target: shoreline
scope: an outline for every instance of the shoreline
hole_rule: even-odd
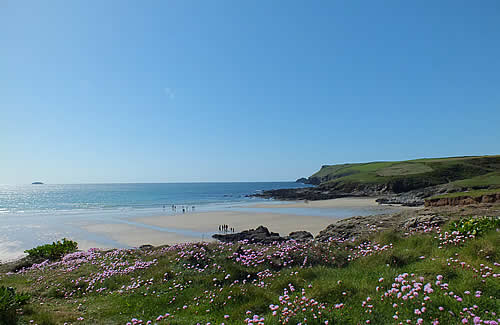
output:
[[[385,206],[376,202],[377,197],[344,197],[340,198],[321,200],[316,200],[312,201],[308,200],[296,200],[287,202],[281,201],[278,203],[264,202],[266,203],[258,203],[250,204],[243,207],[251,208],[326,208],[324,209],[333,208],[354,208],[377,207],[383,207]]]
[[[419,216],[439,215],[447,218],[451,215],[460,216],[482,215],[487,216],[496,216],[500,211],[500,204],[479,204],[470,206],[424,207],[403,207],[397,212],[391,212],[384,214],[373,214],[362,216],[348,216],[336,218],[330,218],[314,216],[295,215],[280,213],[269,213],[230,211],[222,211],[200,212],[166,216],[144,217],[137,218],[133,221],[124,220],[116,223],[100,223],[81,225],[81,229],[95,235],[104,235],[116,243],[120,243],[123,245],[103,244],[89,238],[81,238],[77,236],[69,238],[78,242],[78,250],[85,251],[91,248],[98,248],[104,250],[126,248],[139,248],[143,245],[159,246],[201,242],[216,242],[211,236],[216,233],[222,233],[217,231],[218,222],[227,224],[238,232],[243,230],[254,229],[261,225],[266,227],[273,232],[277,232],[282,236],[287,236],[290,232],[304,230],[311,232],[316,237],[328,228],[350,224],[349,229],[356,231],[376,223],[380,225],[384,223],[391,224]],[[367,205],[373,204],[373,198],[344,198],[338,199],[318,201],[309,208],[319,208],[316,206],[343,206],[353,203],[357,200],[364,200]],[[19,262],[26,256],[6,254],[4,259],[0,259],[0,264],[5,266]],[[198,227],[194,230],[178,228],[179,221],[191,223],[195,222]],[[198,236],[180,235],[169,230],[172,225],[176,231],[200,235]],[[4,242],[0,247],[0,252],[9,252],[5,250],[6,246],[13,246],[15,242],[10,243]],[[309,203],[298,201],[292,204],[301,207]],[[265,207],[272,205],[279,207],[281,203],[265,203]],[[209,231],[213,227],[216,231]],[[215,219],[209,218],[216,215]]]
[[[337,220],[359,215],[376,215],[378,210],[382,213],[395,213],[394,207],[381,205],[375,202],[375,198],[348,197],[335,199],[314,201],[268,202],[253,203],[240,206],[233,206],[218,210],[200,211],[162,215],[161,211],[157,216],[126,216],[104,220],[72,223],[71,225],[82,231],[77,235],[69,235],[69,238],[78,242],[80,250],[86,250],[90,248],[97,248],[106,249],[139,247],[147,244],[156,246],[203,241],[214,241],[211,235],[219,233],[218,226],[224,224],[238,232],[263,226],[286,237],[290,232],[305,230],[316,236],[322,230]],[[1,256],[0,263],[11,261],[13,256]]]

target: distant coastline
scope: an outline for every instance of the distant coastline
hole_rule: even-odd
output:
[[[296,182],[315,185],[317,187],[303,188],[275,189],[253,194],[257,197],[284,200],[324,200],[351,196],[362,197],[378,197],[377,202],[384,204],[399,204],[407,206],[423,206],[429,200],[439,196],[448,195],[467,198],[478,197],[484,190],[488,190],[488,196],[474,201],[494,203],[500,199],[500,155],[483,156],[431,158],[402,161],[392,161],[361,163],[349,163],[334,165],[324,165],[315,173],[307,178],[299,178]]]

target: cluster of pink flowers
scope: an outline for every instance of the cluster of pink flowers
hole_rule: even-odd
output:
[[[443,282],[444,277],[441,275],[437,275],[436,280],[427,282],[425,281],[424,277],[413,274],[404,273],[397,276],[392,283],[386,287],[382,286],[377,286],[376,291],[381,292],[380,301],[390,302],[394,310],[393,319],[402,324],[422,324],[426,318],[434,325],[440,324],[440,317],[434,314],[427,316],[430,308],[435,308],[433,301],[438,295],[447,296],[459,303],[464,303],[464,298],[450,290],[448,283]],[[496,324],[499,320],[492,320],[484,319],[479,316],[480,308],[476,305],[470,308],[464,307],[458,313],[451,310],[447,311],[442,307],[438,305],[437,309],[444,314],[442,318],[449,320],[450,315],[456,317],[461,322],[465,324],[471,321],[475,324]],[[366,312],[370,314],[374,307],[372,304],[368,304],[370,300],[369,298],[361,304],[366,308]],[[403,306],[408,310],[414,310],[411,315],[402,313],[401,311]],[[497,315],[486,310],[481,313],[484,315]],[[476,297],[479,298],[481,293],[480,291],[476,291]],[[470,295],[471,291],[465,291],[463,295]],[[381,283],[385,281],[381,279]]]
[[[296,276],[307,268],[317,263],[328,264],[334,262],[340,251],[350,261],[391,250],[393,244],[383,245],[368,240],[355,246],[353,239],[331,238],[327,243],[289,241],[270,244],[251,244],[245,241],[236,244],[220,243],[199,243],[175,245],[149,251],[115,250],[104,252],[97,250],[68,254],[56,263],[47,261],[19,271],[24,274],[29,273],[40,284],[51,285],[68,299],[79,295],[124,294],[136,293],[159,296],[166,293],[170,295],[165,304],[166,313],[149,320],[143,320],[136,316],[126,323],[132,325],[176,322],[174,316],[183,311],[210,315],[213,309],[219,311],[231,305],[237,295],[243,295],[254,286],[260,288],[268,288],[273,280],[281,276]],[[427,279],[415,274],[403,273],[397,275],[393,281],[380,277],[373,292],[361,302],[357,301],[355,307],[364,309],[363,318],[367,325],[374,321],[378,311],[392,308],[392,318],[395,324],[447,324],[451,320],[456,323],[498,325],[495,312],[482,307],[479,302],[489,298],[478,287],[460,292],[450,286],[441,275]],[[306,288],[296,288],[290,283],[269,307],[270,315],[266,321],[298,324],[315,323],[328,324],[333,318],[348,312],[354,306],[349,301],[350,291],[346,289],[337,301],[329,305],[318,301],[306,293]],[[443,266],[463,272],[468,272],[478,286],[499,277],[498,268],[500,263],[473,265],[463,261],[456,255],[447,259]],[[440,228],[429,223],[421,223],[405,234],[409,236],[418,233],[437,233],[440,247],[459,245],[475,236],[451,232],[442,233]],[[51,284],[45,277],[45,270],[63,273],[74,272],[86,264],[91,265],[93,272],[73,279],[70,292],[61,284]],[[181,299],[185,290],[193,285],[187,274],[206,274],[210,288],[187,302]],[[167,256],[178,267],[177,272],[170,270],[160,270],[160,279],[144,278],[134,272],[158,265],[157,259]],[[111,291],[106,287],[108,278],[128,274],[127,281],[117,290]],[[260,325],[266,322],[265,318],[248,310],[244,316],[246,324]],[[239,272],[228,271],[217,259],[227,258]],[[450,301],[446,310],[434,301]],[[379,230],[376,225],[366,224],[367,230],[374,232]],[[436,260],[431,256],[421,256],[420,259]],[[201,312],[198,306],[211,306]],[[235,318],[226,314],[224,320]],[[161,290],[153,289],[161,284]]]
[[[298,323],[311,321],[311,322],[316,323],[325,318],[324,312],[326,308],[326,304],[319,302],[312,298],[306,296],[306,289],[302,289],[300,293],[295,293],[295,287],[290,283],[287,290],[285,287],[283,294],[279,296],[279,304],[276,305],[272,304],[269,307],[274,317],[278,317],[280,324],[287,324],[292,321]],[[309,321],[306,315],[300,321],[297,318],[299,314],[303,315],[307,314],[311,316]]]
[[[500,277],[500,273],[495,273],[493,268],[481,263],[479,269],[465,262],[461,261],[457,258],[447,258],[447,265],[455,268],[459,267],[463,269],[469,270],[473,272],[473,278],[479,278],[483,279],[480,281],[485,282],[485,279],[491,277],[496,278]],[[493,267],[499,267],[500,265],[499,263],[495,262]]]
[[[370,256],[377,253],[380,253],[389,249],[392,249],[392,244],[384,245],[382,246],[376,243],[373,243],[369,241],[362,243],[357,246],[350,251],[352,252],[348,257],[348,261],[352,261],[358,258],[363,257]]]
[[[438,248],[442,248],[446,246],[458,246],[464,243],[468,240],[476,238],[475,237],[475,235],[471,234],[463,234],[457,231],[453,231],[451,232],[445,231],[447,232],[441,233],[440,232],[438,238],[440,243]]]
[[[244,320],[245,325],[246,324],[253,325],[264,325],[265,318],[256,314],[250,317],[252,318],[248,317]],[[247,315],[251,315],[252,313],[251,311],[247,311],[246,313]]]
[[[417,224],[413,227],[409,229],[410,230],[405,233],[406,236],[410,236],[415,234],[418,233],[439,233],[441,232],[441,228],[439,226],[432,223],[428,221],[424,221],[426,222],[421,222]]]

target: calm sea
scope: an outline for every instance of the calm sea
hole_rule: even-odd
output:
[[[32,214],[60,213],[110,210],[137,210],[162,208],[173,204],[180,205],[212,205],[242,202],[252,202],[258,199],[245,197],[263,190],[274,189],[303,187],[307,185],[291,182],[239,182],[237,183],[178,183],[118,184],[77,184],[53,185],[49,184],[41,185],[0,185],[0,216],[7,214],[17,214],[21,215]]]
[[[196,211],[205,211],[225,209],[251,202],[258,202],[263,200],[246,196],[267,189],[292,188],[306,186],[292,182],[250,182],[248,183],[174,183],[142,184],[109,184],[39,185],[0,185],[0,261],[11,260],[23,255],[23,250],[66,237],[74,239],[91,241],[110,247],[124,247],[124,245],[114,241],[108,237],[85,231],[82,226],[86,224],[113,223],[126,223],[134,217],[167,215],[172,212],[171,205],[195,207]]]

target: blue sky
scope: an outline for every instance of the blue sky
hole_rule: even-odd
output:
[[[323,164],[462,155],[500,154],[500,1],[194,1],[1,1],[0,9],[0,184],[27,183],[37,180],[53,183],[109,182],[256,181],[289,180],[312,174]]]

